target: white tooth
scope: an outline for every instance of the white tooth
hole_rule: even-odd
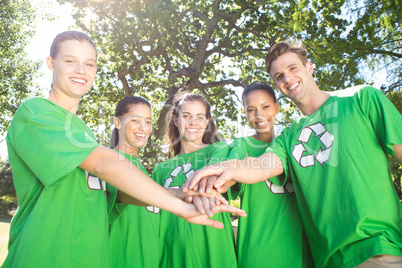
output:
[[[71,79],[72,81],[84,84],[85,82],[85,80],[79,79]]]
[[[297,87],[297,84],[295,84],[295,85],[289,88],[289,90],[292,90]]]

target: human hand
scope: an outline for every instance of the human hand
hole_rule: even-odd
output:
[[[213,189],[208,192],[201,192],[192,190],[188,190],[185,194],[186,195],[185,200],[186,202],[191,203],[193,202],[193,196],[201,196],[209,198],[215,198],[216,202],[214,203],[217,205],[224,204],[228,204],[228,201],[219,193],[214,189]]]
[[[200,180],[198,184],[194,188],[195,191],[199,191],[197,192],[202,195],[215,192],[219,194],[227,192],[228,188],[233,184],[236,182],[231,183],[231,181],[227,181],[220,187],[216,189],[214,187],[216,180],[217,182],[218,176],[211,176],[209,177],[205,177]]]
[[[197,190],[200,192],[206,192],[207,189],[213,189],[211,188],[219,189],[218,192],[223,192],[225,183],[229,181],[233,178],[233,171],[234,170],[230,169],[229,161],[225,161],[227,162],[223,162],[206,166],[192,174],[182,186],[183,193],[185,193],[189,190]],[[205,180],[201,184],[200,188],[200,182],[203,178]]]
[[[189,222],[195,224],[205,225],[220,229],[224,227],[223,223],[209,218],[206,214],[201,214],[197,209],[194,204],[191,204],[183,202],[183,206],[178,216],[179,216]],[[228,212],[243,217],[247,217],[246,213],[242,210],[232,206],[226,204],[222,204],[219,206],[215,206],[213,213],[215,214],[219,212]]]
[[[193,195],[195,196],[190,196],[186,197],[185,201],[189,203],[193,203],[194,205],[201,214],[205,214],[209,217],[211,217],[216,213],[217,209],[216,207],[221,205],[222,203],[217,199],[213,197],[209,197],[198,195]]]

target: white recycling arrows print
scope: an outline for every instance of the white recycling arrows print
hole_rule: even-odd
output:
[[[293,183],[292,181],[288,181],[284,186],[278,186],[274,184],[271,180],[267,179],[265,182],[270,191],[274,194],[285,194],[285,189],[289,195],[291,195],[295,192],[294,188]]]
[[[333,135],[327,130],[325,130],[325,126],[321,123],[318,123],[308,126],[307,126],[302,129],[298,139],[299,143],[293,146],[292,155],[297,162],[298,162],[301,167],[308,167],[314,165],[316,159],[322,166],[329,158],[332,147],[333,141]],[[315,133],[314,137],[320,136],[318,140],[326,147],[323,151],[320,147],[316,155],[312,154],[303,155],[303,153],[307,151],[303,145],[308,143],[312,133]]]
[[[170,186],[173,182],[175,177],[181,172],[185,173],[186,178],[188,179],[190,175],[194,173],[194,170],[190,170],[192,166],[192,163],[186,163],[188,164],[184,164],[177,167],[170,173],[170,177],[165,180],[164,188],[180,188],[180,186]],[[156,207],[150,206],[146,207],[146,209],[150,212],[157,213],[155,214],[159,213],[160,209]]]
[[[146,209],[147,211],[153,213],[158,214],[160,210],[158,207],[151,206],[147,206]]]
[[[194,170],[190,170],[192,166],[192,163],[187,163],[177,167],[171,172],[170,177],[165,180],[164,188],[180,188],[180,186],[170,186],[173,181],[174,181],[173,178],[175,178],[180,172],[185,173],[186,178],[188,179],[194,172]]]

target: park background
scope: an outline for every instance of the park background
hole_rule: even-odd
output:
[[[158,161],[166,159],[165,148],[162,144],[166,113],[175,97],[185,92],[194,92],[204,95],[210,104],[222,140],[229,143],[236,137],[252,134],[242,113],[240,98],[242,87],[256,80],[272,84],[270,77],[264,72],[264,57],[271,45],[279,41],[288,40],[302,43],[309,51],[308,57],[315,67],[314,76],[321,89],[331,91],[361,84],[370,84],[382,90],[402,114],[402,6],[398,0],[315,0],[311,1],[297,0],[257,1],[243,0],[219,1],[197,0],[124,0],[120,1],[88,0],[67,1],[55,0],[2,0],[0,4],[0,33],[1,37],[0,58],[0,138],[0,266],[5,258],[10,216],[16,206],[15,193],[4,138],[13,114],[25,98],[32,96],[46,96],[50,88],[51,76],[44,63],[49,51],[51,43],[56,34],[69,29],[86,32],[98,46],[98,71],[94,86],[80,104],[79,115],[93,130],[101,144],[107,145],[113,126],[113,111],[118,101],[126,95],[141,95],[152,103],[154,115],[154,133],[142,153],[143,163],[150,172]],[[276,92],[281,106],[276,128],[278,133],[300,116],[296,107]],[[390,157],[390,165],[397,194],[402,198],[401,185],[402,167]]]

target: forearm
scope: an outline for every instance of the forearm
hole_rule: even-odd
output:
[[[183,193],[180,188],[169,188],[167,189],[169,193],[170,193],[176,197],[182,200],[184,200],[188,195],[189,197],[189,193]]]
[[[124,193],[146,204],[152,205],[171,212],[177,215],[181,213],[180,211],[183,201],[175,197],[155,182],[125,158],[119,157],[119,153],[109,149],[101,147],[97,147],[94,151],[80,166],[82,168],[90,172],[114,186]],[[121,193],[120,195],[125,201],[130,203],[128,197],[124,198],[125,195]]]
[[[279,157],[272,153],[266,153],[258,158],[249,157],[241,160],[234,159],[210,165],[203,168],[193,173],[187,181],[183,184],[182,189],[183,193],[189,190],[196,190],[203,192],[205,188],[209,189],[213,186],[219,192],[223,192],[222,187],[230,180],[247,184],[252,184],[280,175],[283,171],[283,167]],[[213,176],[217,176],[219,177],[215,180],[207,182],[207,187],[205,187],[205,182],[204,178],[212,177]]]
[[[119,202],[132,205],[145,207],[146,206],[150,206],[150,204],[145,203],[123,192],[119,190],[117,194],[117,198],[116,198]]]
[[[219,202],[223,204],[227,204],[228,203],[224,197],[219,193],[215,190],[213,190],[207,193],[205,192],[200,193],[200,192],[192,190],[188,190],[187,192],[182,192],[182,190],[178,188],[168,188],[167,190],[173,195],[178,198],[184,201],[186,201],[187,196],[188,197],[201,196],[209,198],[215,198]]]
[[[94,174],[118,188],[122,192],[128,195],[125,200],[133,204],[133,200],[143,202],[143,205],[152,205],[164,210],[169,211],[177,215],[180,213],[177,209],[182,201],[174,196],[161,186],[159,185],[137,168],[130,165],[128,159],[126,164],[125,161],[119,161],[112,166],[109,166],[105,163],[99,171]],[[130,196],[135,198],[129,198]]]
[[[261,156],[257,158],[252,157],[248,157],[241,160],[230,160],[230,167],[233,171],[233,180],[241,183],[248,184],[252,184],[263,181],[270,178],[280,175],[283,171],[283,167],[279,157],[272,153],[266,153]]]

